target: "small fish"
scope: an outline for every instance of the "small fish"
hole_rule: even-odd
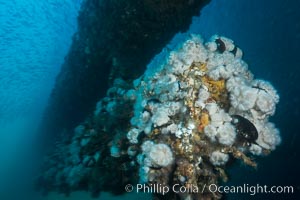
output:
[[[247,119],[239,115],[232,115],[232,123],[236,128],[238,136],[239,139],[244,142],[252,143],[256,143],[255,141],[257,140],[258,136],[258,132],[254,124]]]
[[[226,49],[225,43],[219,38],[215,40],[215,41],[217,45],[217,50],[221,53],[223,53]]]

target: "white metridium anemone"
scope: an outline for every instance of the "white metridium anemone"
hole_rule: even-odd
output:
[[[207,90],[207,89],[201,87],[199,90],[198,100],[202,101],[203,102],[207,100],[209,98],[210,94]]]
[[[266,149],[274,150],[276,146],[280,144],[281,143],[281,139],[279,130],[277,129],[273,123],[269,122],[265,123],[267,124],[256,124],[257,130],[258,128],[259,136],[258,134],[257,144]]]
[[[168,126],[167,127],[168,132],[173,133],[171,134],[175,134],[178,129],[178,128],[177,124],[171,124]]]
[[[153,144],[147,156],[151,161],[154,166],[166,167],[167,166],[173,163],[174,157],[173,159],[173,154],[171,149],[168,145],[164,144]]]
[[[209,58],[207,62],[207,67],[209,71],[213,70],[217,67],[220,66],[225,65],[226,61],[227,62],[224,58],[225,57],[221,54],[220,54],[216,53],[218,54],[212,53],[214,54],[209,54]]]
[[[274,99],[273,99],[271,95],[266,92],[262,90],[260,90],[258,94],[258,98],[256,102],[257,107],[263,112],[266,113],[271,114],[271,115],[275,113],[275,107],[276,103]]]
[[[217,127],[221,126],[225,122],[230,122],[231,120],[231,118],[228,113],[226,113],[223,109],[219,109],[218,112],[215,113],[211,115],[210,114],[211,124]]]
[[[253,87],[259,88],[258,98],[256,104],[258,109],[264,113],[266,114],[273,115],[275,112],[276,103],[280,102],[279,101],[279,96],[277,93],[277,92],[270,83],[262,80],[256,80],[252,82]]]
[[[207,52],[203,45],[202,44],[202,38],[201,38],[197,36],[195,37],[191,36],[194,37],[190,40],[188,40],[184,43],[182,48],[183,52],[180,57],[183,59],[185,63],[190,65],[193,62],[205,62],[205,61],[207,58]]]
[[[148,111],[144,111],[141,115],[141,118],[144,124],[145,123],[149,121],[147,120],[149,120],[151,116],[149,112]]]
[[[207,137],[213,142],[217,141],[216,140],[217,132],[217,128],[214,126],[210,124],[208,125],[204,128],[204,132]]]
[[[239,59],[234,59],[233,55],[231,53],[227,52],[228,53],[223,53],[225,54],[223,58],[224,60],[224,65],[221,65],[211,69],[208,74],[211,79],[217,80],[221,78],[226,79],[228,79],[234,76],[243,77],[244,77],[248,80],[252,80],[253,79],[253,75],[248,71],[248,65],[243,61]]]
[[[216,43],[214,41],[210,41],[205,44],[205,45],[208,50],[212,52],[216,51],[218,47]]]
[[[219,151],[215,151],[211,154],[210,159],[210,161],[213,165],[218,166],[226,164],[229,159],[229,156],[226,154]]]
[[[243,86],[237,86],[231,91],[230,96],[231,105],[235,108],[241,111],[245,111],[249,110],[254,107],[256,101],[258,96],[258,89],[242,85]]]
[[[255,87],[259,88],[259,89],[263,90],[267,93],[273,98],[275,103],[278,103],[279,101],[279,96],[277,92],[274,88],[269,82],[262,80],[255,80],[252,82],[252,86]]]
[[[230,123],[224,123],[223,125],[218,128],[217,132],[217,136],[219,143],[229,146],[233,144],[235,141],[236,136],[236,132],[234,126]]]
[[[226,88],[230,93],[235,87],[239,86],[246,85],[248,84],[248,81],[243,77],[237,76],[233,76],[229,78],[226,82]]]
[[[220,77],[224,79],[227,79],[231,77],[231,75],[230,71],[229,71],[224,67],[226,66],[221,65],[223,66],[219,66],[218,68]]]
[[[184,64],[182,60],[179,59],[179,54],[178,56],[175,52],[171,52],[169,58],[169,63],[170,65],[168,66],[172,67],[172,70],[174,74],[183,74],[185,70],[187,70],[189,66]]]
[[[240,59],[237,59],[235,60],[231,63],[227,65],[226,66],[226,70],[232,75],[238,76],[242,76],[246,78],[252,78],[252,76],[248,77],[247,75],[250,73],[251,74],[248,70],[248,65],[244,61]]]
[[[205,107],[206,109],[209,113],[209,115],[212,115],[218,112],[219,108],[217,104],[215,103],[207,103]]]
[[[138,142],[138,138],[140,131],[138,129],[134,128],[132,129],[127,133],[127,137],[130,142],[130,143],[137,144]]]
[[[212,70],[208,73],[208,76],[214,80],[219,80],[221,78],[226,78],[224,77],[228,78],[229,76],[227,71],[226,71],[224,66],[222,65],[221,65],[217,67]]]
[[[180,102],[168,102],[167,104],[166,102],[164,106],[167,108],[168,112],[169,117],[170,116],[173,116],[177,114],[180,110],[182,107],[182,103]]]
[[[156,126],[161,126],[168,123],[170,119],[168,115],[169,111],[167,108],[163,108],[163,107],[161,108],[156,110],[153,115],[151,119],[155,127]]]
[[[149,140],[146,141],[145,140],[141,146],[141,150],[142,148],[143,153],[147,154],[151,149],[154,144],[155,143]]]
[[[261,155],[262,153],[262,147],[260,147],[260,146],[255,144],[251,144],[251,145],[249,149],[250,152],[254,155]]]

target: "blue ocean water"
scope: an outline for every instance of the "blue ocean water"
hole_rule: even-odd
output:
[[[12,166],[20,166],[20,164],[25,168],[24,163],[29,163],[28,158],[24,158],[25,152],[30,151],[31,144],[35,137],[34,132],[37,126],[53,85],[56,76],[58,72],[71,43],[71,38],[77,27],[76,19],[81,2],[81,0],[69,0],[65,1],[55,0],[35,1],[37,0],[17,0],[7,1],[1,0],[0,5],[0,112],[0,178],[0,193],[10,185],[9,180],[11,180],[11,184],[16,184],[16,179],[20,180],[18,169],[12,169]]]
[[[299,2],[295,0],[286,1],[276,0],[255,0],[251,1],[231,0],[214,0],[203,9],[199,17],[195,17],[188,32],[177,35],[172,42],[175,43],[186,34],[195,33],[202,34],[206,39],[216,33],[233,39],[238,46],[243,50],[245,60],[249,65],[250,70],[259,78],[267,79],[279,90],[280,100],[276,114],[272,119],[281,130],[282,142],[281,146],[270,155],[259,160],[259,166],[257,170],[252,170],[238,164],[230,169],[230,180],[228,185],[237,185],[242,183],[253,184],[259,183],[270,185],[293,185],[299,188],[300,166],[298,159],[300,155],[299,138],[299,114],[300,70],[299,66],[300,60],[300,23]],[[31,141],[35,136],[29,134],[35,129],[54,83],[55,77],[59,70],[71,42],[71,36],[76,30],[76,18],[80,4],[80,0],[68,0],[64,1],[54,0],[41,1],[29,0],[18,0],[8,1],[0,0],[0,123],[1,127],[0,136],[0,174],[2,178],[11,167],[10,163],[25,163],[27,158],[20,160],[20,152],[29,147]],[[280,199],[289,197],[271,195],[270,199]],[[0,180],[0,190],[6,190]],[[21,174],[15,173],[16,178]],[[7,176],[14,176],[10,172]],[[17,179],[12,179],[12,184]],[[233,200],[238,196],[232,196]]]

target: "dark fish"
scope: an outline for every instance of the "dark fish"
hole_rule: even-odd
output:
[[[235,46],[233,50],[230,52],[234,54],[235,57],[237,52],[237,47]]]
[[[215,41],[217,45],[217,50],[221,53],[223,53],[226,49],[225,43],[219,38],[215,40]]]
[[[258,132],[254,124],[247,119],[239,115],[232,115],[232,124],[236,127],[238,138],[242,141],[250,143],[256,143],[255,141],[257,140],[258,136]]]

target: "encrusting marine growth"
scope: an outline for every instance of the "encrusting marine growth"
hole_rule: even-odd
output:
[[[64,192],[73,190],[88,190],[95,193],[105,190],[117,191],[105,188],[112,169],[116,175],[121,174],[116,182],[109,184],[122,191],[120,184],[133,183],[158,184],[171,187],[176,184],[187,187],[196,186],[201,188],[205,185],[214,184],[227,180],[226,167],[229,160],[237,159],[250,166],[256,167],[256,163],[251,155],[265,155],[274,150],[281,140],[278,130],[273,123],[269,122],[269,117],[274,114],[276,105],[279,101],[279,97],[276,91],[270,83],[262,80],[256,80],[248,69],[248,65],[242,60],[242,51],[230,39],[215,35],[206,44],[199,35],[191,35],[186,41],[168,54],[166,58],[154,61],[149,66],[145,73],[131,84],[125,82],[120,79],[116,79],[113,87],[108,90],[107,96],[98,102],[94,115],[75,129],[75,135],[64,143],[60,143],[55,153],[50,154],[46,162],[45,174],[40,177],[39,182],[45,189],[48,184],[47,190],[60,190]],[[168,194],[169,200],[176,196],[182,199],[218,199],[222,196],[217,193],[212,193],[207,189],[201,192],[195,193],[188,192]],[[155,194],[157,198],[161,194]]]

